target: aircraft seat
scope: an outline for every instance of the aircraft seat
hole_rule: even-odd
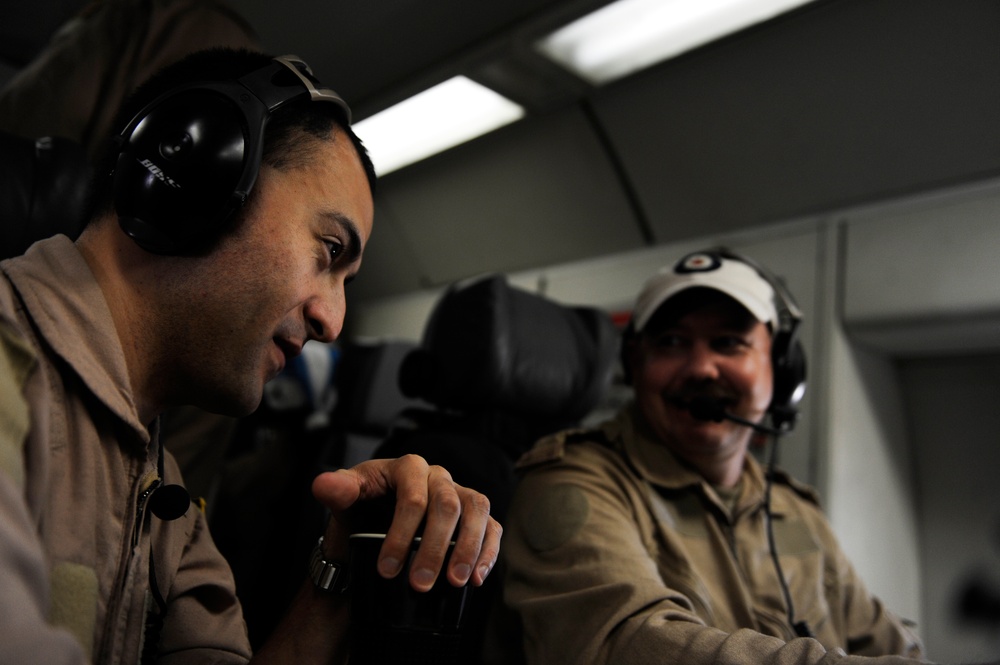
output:
[[[491,514],[503,524],[516,482],[513,463],[541,436],[576,424],[598,405],[608,389],[618,353],[618,333],[609,316],[597,308],[564,306],[542,296],[511,286],[504,275],[494,274],[452,285],[438,301],[426,325],[420,346],[405,357],[399,371],[399,385],[404,395],[430,403],[428,408],[408,408],[385,442],[375,452],[373,457],[394,457],[413,452],[448,469],[456,482],[483,492],[491,501]],[[502,571],[497,569],[473,597],[463,649],[463,663],[484,663],[492,660],[487,652],[495,640],[486,633],[514,621],[499,603]],[[517,636],[504,627],[506,649],[516,648]],[[375,529],[392,516],[387,512],[369,518]],[[511,662],[518,654],[506,654],[503,662]]]
[[[406,409],[423,403],[403,395],[398,384],[398,372],[405,357],[417,347],[417,343],[403,340],[342,341],[342,356],[336,379],[338,402],[333,415],[334,428],[338,435],[325,459],[329,468],[349,468],[370,458],[375,450],[390,433],[399,414]]]
[[[508,284],[506,276],[495,274],[450,286],[432,311],[419,348],[409,353],[400,367],[399,378],[401,393],[433,404],[434,412],[409,409],[408,415],[420,426],[441,423],[443,418],[460,419],[514,461],[542,435],[576,424],[598,404],[608,388],[618,349],[618,334],[608,315],[597,308],[566,306]]]
[[[0,131],[0,259],[20,255],[35,241],[61,233],[75,239],[83,227],[92,170],[82,146],[68,139],[57,137],[44,137],[33,140]]]

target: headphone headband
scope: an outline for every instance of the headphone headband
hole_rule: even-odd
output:
[[[763,266],[752,259],[739,253],[724,247],[720,247],[706,251],[722,257],[741,262],[752,268],[770,285],[775,295],[775,303],[778,313],[780,325],[778,329],[789,329],[794,330],[801,323],[803,316],[800,308],[783,281]]]
[[[295,55],[275,56],[274,61],[284,66],[296,76],[309,94],[311,100],[315,102],[329,102],[337,105],[343,110],[348,125],[352,122],[352,115],[351,110],[343,98],[331,88],[317,87],[318,81],[313,77],[311,69],[305,61]],[[267,71],[264,69],[244,77],[239,80],[267,104],[262,95],[266,88],[259,94],[252,82],[260,72]],[[274,105],[268,105],[269,111],[275,110],[281,103]]]
[[[774,428],[787,431],[793,428],[798,416],[798,405],[804,395],[806,387],[806,362],[805,353],[797,333],[803,318],[800,308],[783,282],[767,269],[750,258],[722,246],[708,251],[719,256],[741,262],[753,268],[771,287],[774,292],[779,324],[772,337],[773,394],[769,410]]]

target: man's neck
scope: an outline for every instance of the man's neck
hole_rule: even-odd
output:
[[[140,250],[118,229],[114,219],[102,219],[85,228],[76,244],[95,277],[108,305],[124,356],[135,403],[140,421],[148,425],[159,415],[160,409],[150,397],[149,366],[150,350],[146,347],[152,338],[148,333],[151,324],[147,319],[148,306],[142,295],[144,285],[133,269],[141,259]]]
[[[735,488],[739,483],[743,469],[744,455],[724,460],[693,460],[689,461],[706,481],[717,487],[726,488]]]

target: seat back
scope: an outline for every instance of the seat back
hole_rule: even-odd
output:
[[[491,514],[503,525],[516,482],[514,462],[541,436],[575,424],[598,405],[610,383],[617,356],[618,334],[609,316],[596,308],[564,306],[544,297],[511,286],[503,275],[491,275],[451,286],[437,303],[425,328],[421,345],[405,357],[398,373],[402,394],[428,402],[432,406],[407,410],[386,441],[375,452],[374,457],[394,457],[413,452],[447,469],[456,482],[484,493],[491,500]],[[502,571],[497,570],[473,596],[458,663],[483,663],[488,626],[509,619],[501,604]],[[387,505],[385,513],[368,517],[371,528],[380,529],[392,517]],[[516,646],[516,633],[507,641]]]
[[[401,391],[411,397],[423,399],[436,407],[439,414],[462,415],[470,426],[475,422],[488,429],[482,433],[514,460],[540,436],[576,423],[597,405],[608,388],[617,353],[618,334],[608,315],[597,308],[564,306],[544,297],[511,286],[503,275],[491,275],[452,285],[437,303],[425,328],[421,346],[404,358],[399,377]]]
[[[75,239],[84,225],[92,170],[82,147],[68,139],[47,137],[33,140],[0,131],[0,259],[20,255],[35,241],[61,233]]]
[[[400,412],[423,403],[402,394],[398,384],[399,369],[405,357],[418,347],[413,341],[342,342],[343,352],[336,383],[339,402],[333,416],[336,438],[331,441],[326,461],[331,468],[349,468],[370,458],[375,450],[390,433]]]

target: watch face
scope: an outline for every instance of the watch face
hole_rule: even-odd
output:
[[[315,586],[325,591],[341,593],[346,590],[348,577],[345,573],[347,568],[342,564],[328,561],[324,558],[322,548],[323,538],[321,537],[314,548],[311,557],[309,568],[309,575]]]

